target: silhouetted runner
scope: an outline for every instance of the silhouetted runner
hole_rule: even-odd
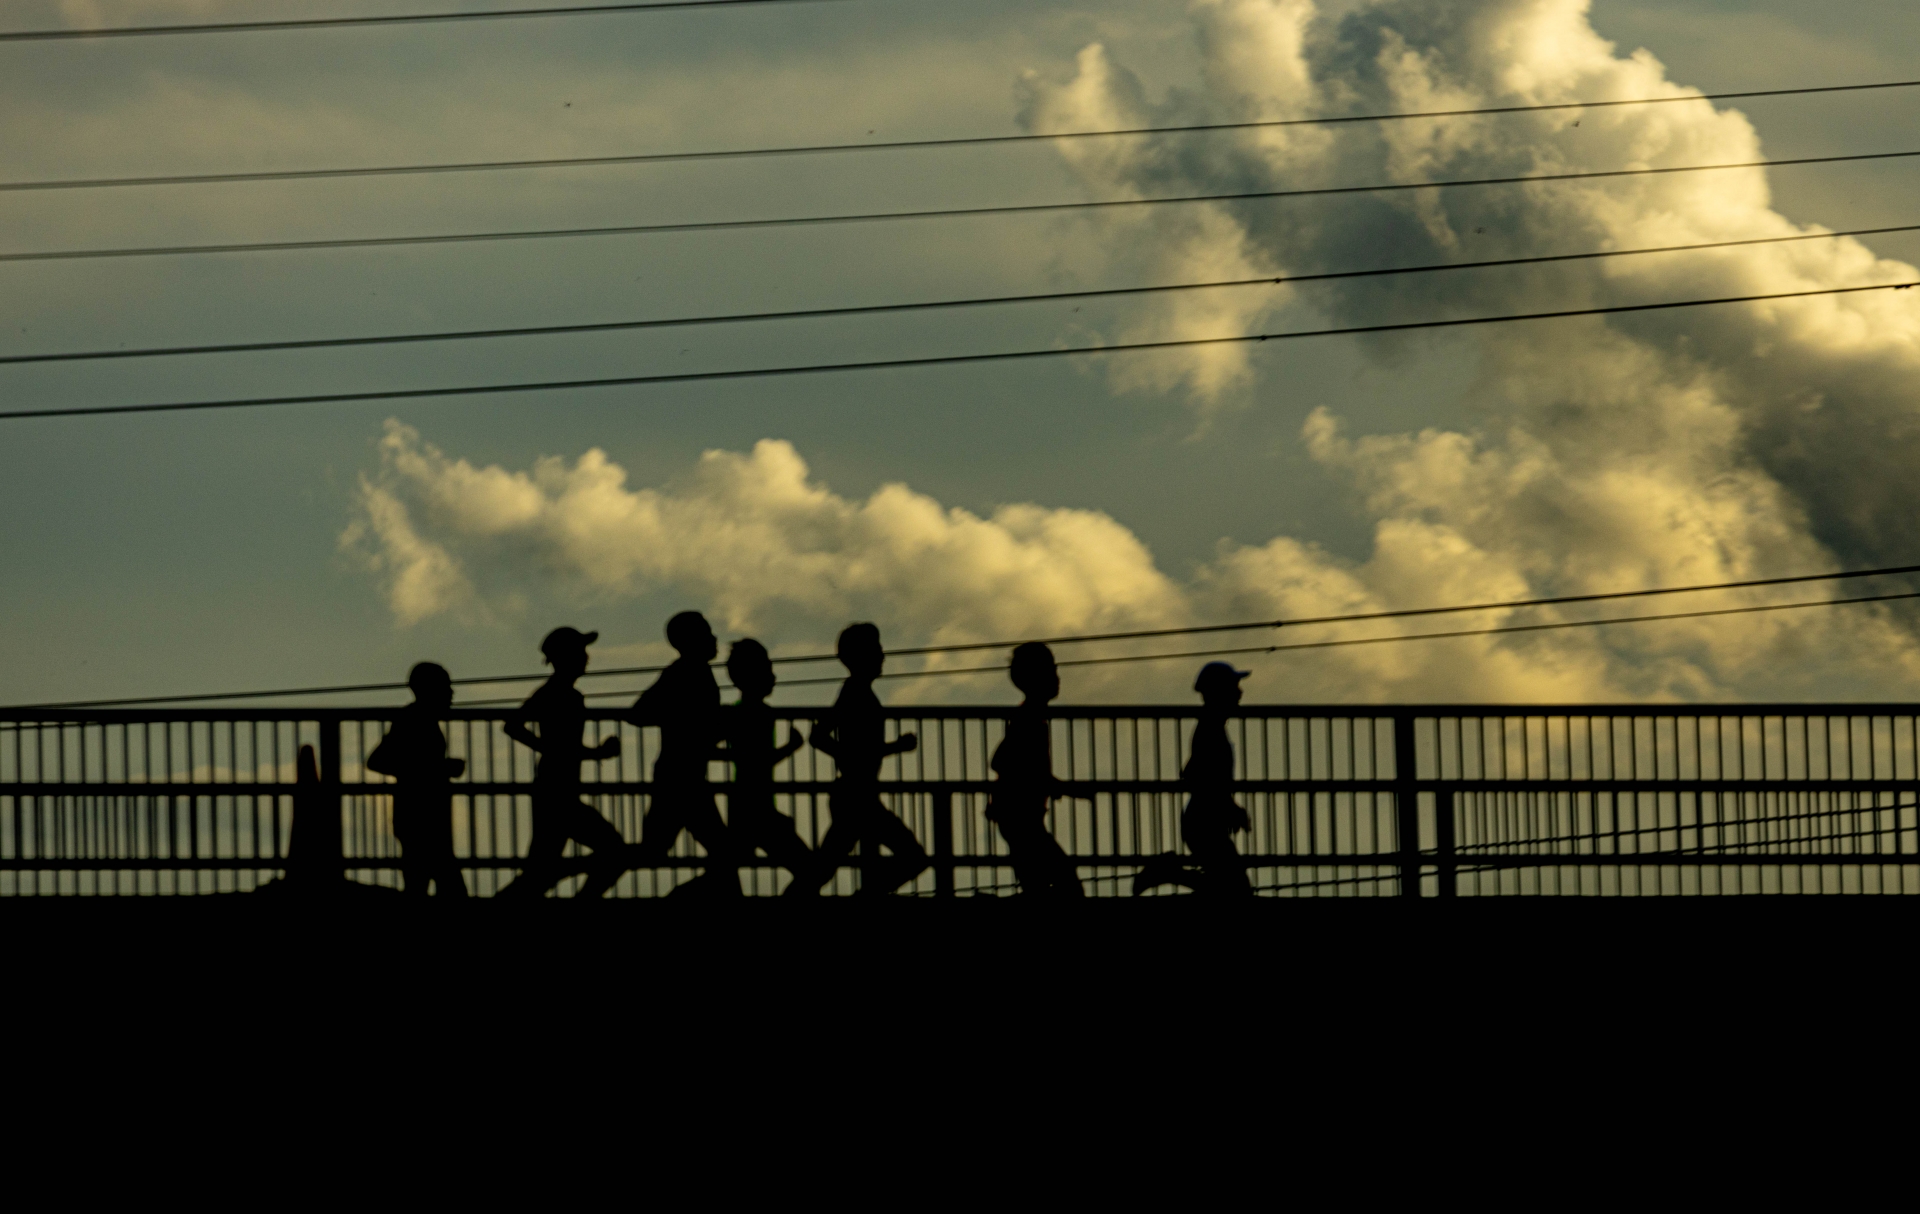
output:
[[[720,695],[710,665],[718,650],[717,641],[703,615],[687,610],[669,620],[665,633],[679,656],[635,702],[628,716],[638,724],[655,724],[661,730],[661,749],[653,770],[654,793],[643,823],[642,840],[627,862],[631,867],[657,867],[665,861],[682,830],[689,832],[708,851],[706,873],[673,892],[740,895],[741,890],[732,841],[716,806],[707,771],[720,738]]]
[[[885,740],[885,717],[871,684],[883,671],[885,657],[876,625],[856,622],[841,632],[836,653],[849,672],[826,723],[817,724],[809,739],[814,748],[835,758],[838,775],[830,803],[833,822],[815,853],[814,869],[804,880],[797,876],[789,892],[799,894],[816,893],[834,878],[838,866],[857,843],[863,846],[862,894],[888,894],[926,870],[927,856],[910,829],[879,800],[879,767],[886,756],[915,750],[918,738],[907,732],[891,743]],[[883,845],[893,854],[883,862],[877,853]]]
[[[568,838],[593,850],[588,880],[577,896],[596,900],[612,887],[626,866],[621,861],[628,847],[617,829],[592,806],[581,800],[581,765],[584,761],[614,758],[622,752],[619,736],[612,736],[590,749],[582,745],[586,718],[584,697],[573,685],[588,666],[587,648],[599,635],[561,626],[547,635],[540,648],[554,672],[504,725],[507,735],[539,753],[532,788],[532,835],[521,875],[500,891],[502,897],[541,897],[579,864],[561,866],[561,855]],[[538,734],[529,729],[529,723],[538,726]]]
[[[733,783],[729,793],[728,828],[743,864],[750,864],[755,847],[762,849],[773,863],[789,868],[795,887],[811,869],[813,854],[801,838],[791,817],[778,811],[774,798],[773,769],[804,744],[797,730],[791,731],[786,742],[774,745],[775,720],[773,711],[765,702],[777,682],[767,650],[755,639],[743,639],[732,644],[727,664],[729,678],[740,693],[740,701],[722,711],[727,757],[733,765]]]
[[[1012,655],[1010,675],[1014,685],[1026,695],[1018,710],[1008,719],[1006,736],[992,754],[991,767],[999,777],[985,815],[997,826],[1010,851],[1017,880],[1024,894],[1077,897],[1085,895],[1075,865],[1045,823],[1049,800],[1057,796],[1050,754],[1050,726],[1045,707],[1059,694],[1059,679],[1054,657],[1046,644],[1032,642],[1017,646]]]
[[[447,757],[448,744],[438,722],[452,703],[453,692],[449,673],[437,663],[425,662],[414,665],[407,680],[415,700],[398,714],[389,732],[366,758],[367,769],[397,778],[393,796],[393,831],[402,846],[401,866],[406,896],[426,898],[430,882],[437,884],[439,897],[468,897],[461,869],[453,853],[450,780],[465,772],[465,760]]]
[[[1197,873],[1173,853],[1150,858],[1134,879],[1132,889],[1135,895],[1161,884],[1181,884],[1208,894],[1245,895],[1252,893],[1246,867],[1233,839],[1234,834],[1251,827],[1247,812],[1233,798],[1234,753],[1224,725],[1228,714],[1241,703],[1241,680],[1249,674],[1217,661],[1203,665],[1194,685],[1204,705],[1192,739],[1188,761],[1182,771],[1182,781],[1190,795],[1181,818],[1182,839],[1201,869]]]

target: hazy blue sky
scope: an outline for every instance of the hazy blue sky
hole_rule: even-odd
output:
[[[1725,349],[1764,358],[1772,340],[1713,331],[1674,338],[1717,349],[1699,372],[1748,446],[1698,475],[1702,495],[1739,476],[1752,496],[1699,517],[1778,517],[1777,533],[1677,526],[1634,557],[1582,564],[1545,532],[1492,566],[1469,554],[1424,572],[1384,559],[1382,519],[1439,526],[1491,553],[1471,529],[1507,490],[1477,505],[1402,488],[1366,446],[1312,445],[1302,430],[1323,407],[1349,437],[1457,433],[1510,471],[1563,401],[1529,396],[1524,415],[1488,397],[1551,346],[1489,358],[1487,337],[1336,339],[1264,348],[1212,390],[1178,367],[1163,374],[1080,360],[485,398],[1,423],[0,700],[11,702],[397,678],[424,656],[464,674],[528,669],[554,623],[602,630],[606,660],[655,656],[665,616],[689,605],[785,647],[817,648],[849,614],[872,615],[895,641],[1294,609],[1317,602],[1412,603],[1563,590],[1901,556],[1897,509],[1828,488],[1864,478],[1894,489],[1886,466],[1777,423]],[[1316,100],[1249,87],[1233,46],[1267,11],[1221,4],[850,0],[840,3],[452,26],[0,45],[0,179],[48,178],[617,153],[1015,132],[1132,96],[1125,80],[1093,99],[1082,48],[1099,42],[1155,114],[1339,112],[1335,52],[1314,52]],[[1328,269],[1448,254],[1343,200],[1221,212],[1229,237],[1045,217],[452,246],[0,265],[0,353],[571,322],[1030,291],[1199,276],[1214,263]],[[1201,136],[1176,157],[1079,161],[1048,146],[429,177],[0,194],[5,251],[644,222],[1058,200],[1246,179],[1251,156],[1278,180],[1385,180],[1410,161]],[[879,575],[842,595],[732,586],[687,555],[584,557],[565,529],[637,525],[588,511],[526,529],[480,523],[455,465],[523,474],[547,457],[570,469],[590,450],[729,536],[727,510],[773,510],[700,484],[703,451],[747,453],[765,438],[789,442],[828,501],[782,537],[842,526],[806,571],[759,565],[761,579],[823,578],[832,562],[894,560],[904,540],[862,549],[890,483],[985,520],[1020,502],[1057,514],[1005,520],[1008,533],[1065,535],[1096,511],[1143,544],[1155,571],[1093,572],[1057,593],[963,604]],[[1208,321],[1091,304],[404,348],[0,368],[7,408],[371,389],[1050,346]],[[1249,689],[1253,698],[1465,694],[1914,695],[1910,653],[1859,684],[1872,652],[1835,655],[1782,625],[1731,656],[1710,636],[1582,650],[1462,651],[1484,682],[1450,667],[1317,666]],[[1920,77],[1920,24],[1899,0],[1593,1],[1591,26],[1623,55],[1646,47],[1672,83],[1709,92]],[[1920,90],[1741,104],[1770,157],[1920,148]],[[1774,171],[1762,210],[1835,229],[1911,222],[1920,167],[1897,163]],[[254,15],[257,3],[14,0],[7,28]],[[369,487],[409,509],[410,535],[459,561],[459,586],[408,610],[390,580],[404,557],[369,505]],[[1446,301],[1301,291],[1257,314],[1266,329],[1354,322]],[[1852,432],[1869,452],[1909,441],[1897,411],[1911,349],[1846,375],[1870,404]],[[1500,81],[1526,58],[1486,32],[1434,29],[1435,48],[1488,38],[1486,78],[1460,77],[1475,105],[1545,86]],[[1392,26],[1422,48],[1406,4],[1321,3],[1313,37]],[[1532,126],[1426,163],[1443,176],[1548,138]],[[1661,197],[1610,194],[1636,210],[1607,229],[1674,243]],[[1584,21],[1574,0],[1489,0],[1513,25]],[[1167,669],[1066,693],[1177,696],[1191,674]],[[274,15],[407,11],[408,0],[288,0]],[[1558,212],[1547,203],[1512,220],[1526,251],[1552,246]],[[1713,292],[1679,274],[1639,284],[1640,298]],[[1067,537],[993,568],[1071,563]],[[1545,275],[1520,302],[1599,288]],[[1920,259],[1920,238],[1870,240],[1881,258]],[[1703,421],[1682,441],[1714,453],[1735,442]],[[1465,310],[1495,309],[1504,281],[1476,287]],[[1126,242],[1164,238],[1188,251],[1170,261]],[[1665,350],[1666,331],[1620,326],[1622,338]],[[1805,359],[1789,373],[1817,386],[1828,365]],[[748,559],[715,538],[716,561]],[[1570,223],[1560,250],[1590,242]]]

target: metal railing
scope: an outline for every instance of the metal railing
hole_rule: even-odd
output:
[[[1228,723],[1236,754],[1236,791],[1253,824],[1238,840],[1256,890],[1279,897],[1920,893],[1920,705],[1243,707]],[[338,816],[340,867],[361,884],[398,885],[400,847],[391,834],[391,784],[363,767],[392,710],[51,711],[0,718],[0,895],[209,893],[251,890],[287,871],[297,801],[318,796],[319,838]],[[1180,849],[1178,776],[1197,715],[1190,707],[1057,707],[1051,710],[1055,771],[1076,798],[1056,800],[1050,826],[1092,895],[1124,895],[1144,858]],[[984,815],[1007,709],[891,710],[889,730],[916,732],[920,748],[886,761],[882,798],[916,834],[933,864],[906,893],[934,896],[1002,896],[1018,889],[1005,845]],[[487,896],[511,879],[529,836],[533,753],[506,737],[499,711],[453,710],[444,723],[452,755],[468,761],[453,801],[455,847],[473,893]],[[639,840],[658,734],[609,714],[589,720],[589,737],[622,736],[621,758],[583,765],[583,793],[631,842]],[[778,768],[776,802],[813,844],[830,824],[834,769],[828,756],[805,747]],[[658,897],[704,870],[704,852],[683,836],[665,865],[623,876],[614,896]],[[787,874],[767,864],[741,873],[748,893],[775,894]],[[828,893],[854,893],[861,877],[857,855],[837,875]],[[296,783],[300,747],[317,753],[317,785]],[[790,723],[811,721],[820,709],[778,711]],[[724,767],[715,765],[713,788],[725,810]]]

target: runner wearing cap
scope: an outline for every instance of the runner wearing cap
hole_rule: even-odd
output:
[[[540,648],[554,672],[504,725],[507,735],[538,753],[532,791],[532,836],[521,875],[500,891],[500,896],[540,897],[579,865],[561,866],[561,854],[569,838],[593,850],[588,881],[576,896],[596,900],[614,885],[624,868],[620,861],[628,846],[619,832],[599,811],[581,799],[580,765],[585,761],[615,758],[622,752],[617,734],[590,748],[582,745],[586,718],[584,698],[574,685],[588,665],[587,649],[600,635],[560,626],[547,635]]]
[[[1243,895],[1252,893],[1246,867],[1232,836],[1251,827],[1247,812],[1233,799],[1234,752],[1226,731],[1226,716],[1242,702],[1241,680],[1250,674],[1216,660],[1203,666],[1194,685],[1204,706],[1191,741],[1189,758],[1182,770],[1182,782],[1189,790],[1189,801],[1181,816],[1181,833],[1188,850],[1201,866],[1197,873],[1174,853],[1150,858],[1133,880],[1134,894],[1162,884],[1181,884],[1204,893]]]

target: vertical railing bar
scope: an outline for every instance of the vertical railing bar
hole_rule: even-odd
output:
[[[1442,781],[1443,773],[1439,761],[1442,743],[1442,719],[1436,715],[1433,719],[1435,764],[1433,789],[1435,822],[1436,895],[1443,900],[1456,898],[1458,877],[1455,859],[1456,840],[1455,823],[1455,791],[1446,787]]]
[[[323,716],[320,720],[319,737],[320,746],[318,756],[320,789],[315,793],[316,801],[326,805],[329,811],[321,820],[335,835],[340,833],[341,806],[343,793],[341,785],[341,721],[330,722]],[[328,880],[337,880],[345,872],[343,867],[340,872],[328,871]],[[331,858],[334,847],[328,846],[325,853]]]
[[[1395,781],[1396,841],[1399,855],[1400,897],[1417,899],[1420,895],[1418,840],[1418,793],[1413,709],[1395,709]]]

